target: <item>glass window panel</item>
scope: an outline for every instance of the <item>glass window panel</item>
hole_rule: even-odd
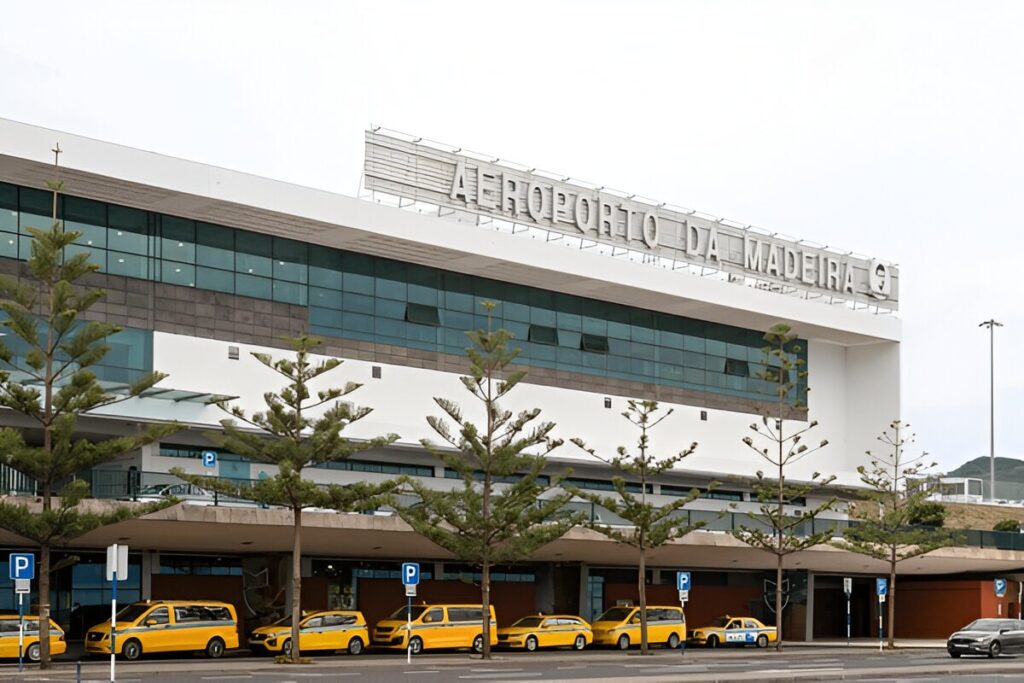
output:
[[[668,365],[660,363],[657,366],[657,376],[659,379],[677,382],[681,382],[683,379],[683,368],[678,366]]]
[[[397,279],[385,278],[378,276],[375,280],[375,287],[374,292],[376,296],[397,301],[407,301],[407,286],[405,282]],[[389,267],[386,271],[391,272]]]
[[[470,294],[449,291],[445,291],[444,305],[447,309],[469,313],[472,313],[474,308],[474,297]]]
[[[366,295],[374,295],[374,285],[375,281],[373,276],[369,275],[345,272],[343,275],[343,291]]]
[[[73,231],[81,233],[75,243],[84,247],[90,247],[98,249],[104,249],[107,245],[107,229],[100,225],[89,224],[69,221],[65,225],[65,229],[69,231]]]
[[[343,315],[343,328],[347,331],[370,333],[372,334],[374,330],[374,319],[372,316],[353,313]]]
[[[388,318],[378,317],[374,319],[374,333],[382,337],[388,338],[397,342],[406,337],[406,332],[408,325],[402,320],[396,320]]]
[[[235,285],[236,293],[240,295],[264,299],[271,299],[272,287],[271,280],[267,278],[259,277],[239,272],[235,277]]]
[[[0,233],[0,256],[11,258],[18,258],[18,234],[8,232]]]
[[[683,336],[681,333],[658,330],[655,334],[655,343],[661,346],[679,349],[683,347]]]
[[[428,287],[436,290],[440,281],[439,273],[436,269],[425,266],[411,264],[407,266],[406,280],[411,285],[416,285]]]
[[[581,333],[559,329],[558,333],[559,343],[562,346],[579,350],[581,346]]]
[[[307,283],[307,245],[301,242],[280,238],[273,238],[273,275],[275,279],[280,279],[292,282]]]
[[[627,357],[631,354],[630,343],[623,340],[612,338],[614,337],[608,337],[609,353],[618,356]]]
[[[31,256],[31,250],[32,238],[24,234],[19,237],[18,244],[18,258],[22,260],[28,260]]]
[[[18,228],[18,212],[12,209],[0,207],[0,230],[11,232],[17,232]]]
[[[32,214],[22,211],[19,215],[19,232],[24,235],[29,235],[29,229],[33,228],[41,230],[46,230],[52,227],[52,219],[49,215],[36,214]]]
[[[530,358],[535,361],[544,362],[551,364],[555,362],[557,349],[553,345],[537,343],[531,345],[530,354]]]
[[[648,360],[654,360],[655,356],[654,347],[653,345],[633,342],[630,348],[630,352],[633,357]]]
[[[405,312],[406,306],[404,302],[387,299],[374,299],[374,314],[380,317],[401,320],[405,320]]]
[[[343,263],[342,252],[333,249],[321,248],[311,248],[309,252],[309,284],[330,289],[343,289]]]
[[[250,275],[267,276],[272,275],[272,241],[269,236],[246,232],[238,231],[236,235],[236,272]]]
[[[530,323],[550,327],[556,327],[557,325],[555,311],[547,309],[535,307],[531,307]]]
[[[235,270],[235,229],[199,222],[196,226],[196,264],[226,270]]]
[[[611,338],[626,340],[629,340],[631,336],[631,329],[630,324],[610,321],[607,324],[607,335]]]
[[[703,354],[706,350],[706,340],[702,337],[697,337],[690,335],[683,335],[683,348],[688,351],[691,351]]]
[[[505,302],[502,307],[501,316],[506,319],[527,323],[530,321],[530,307],[524,304],[509,302]]]
[[[147,220],[146,212],[140,210],[110,205],[108,209],[108,224],[110,229],[107,236],[107,247],[112,250],[147,255],[149,246]]]
[[[465,332],[457,329],[444,329],[442,339],[444,346],[460,349],[463,349],[470,345],[468,338],[466,336]]]
[[[314,306],[310,306],[310,325],[341,329],[342,327],[342,315],[341,311]]]
[[[330,308],[341,309],[342,305],[343,296],[341,292],[330,289],[326,289],[315,287],[310,287],[309,290],[310,305]]]
[[[656,347],[656,360],[662,363],[673,365],[682,365],[683,361],[683,351],[678,349],[663,347]]]
[[[232,272],[210,268],[202,267],[196,267],[196,284],[197,288],[205,289],[229,293],[234,293],[234,280],[235,274]]]
[[[195,263],[195,224],[191,221],[168,216],[161,216],[161,258],[187,263]]]
[[[582,355],[582,365],[588,369],[604,371],[606,369],[607,363],[605,355],[598,353],[583,352]]]
[[[106,207],[104,203],[87,199],[69,196],[64,196],[63,211],[62,217],[67,221],[86,223],[99,226],[106,226]]]
[[[745,361],[748,357],[747,353],[747,349],[745,346],[736,344],[728,343],[726,346],[726,355],[727,357]]]
[[[408,302],[437,307],[440,297],[437,289],[432,287],[420,285],[408,284]]]
[[[16,211],[18,206],[18,201],[17,196],[18,190],[17,186],[6,183],[0,183],[0,209],[7,209]]]
[[[299,305],[306,305],[307,301],[307,289],[306,285],[282,280],[274,280],[272,288],[273,294],[273,300],[281,302]]]
[[[529,331],[529,341],[539,344],[553,345],[557,345],[559,340],[559,331],[553,327],[538,325],[531,325]]]
[[[20,212],[47,216],[52,216],[52,207],[53,193],[49,191],[32,188],[20,187],[19,192]]]
[[[702,369],[706,368],[707,358],[704,354],[687,351],[682,352],[682,362],[684,366]]]
[[[106,272],[117,275],[138,278],[147,278],[149,274],[148,265],[148,259],[142,255],[110,251],[108,254]]]
[[[711,355],[724,357],[726,356],[727,346],[724,342],[712,339],[706,339],[706,354]]]
[[[168,283],[189,286],[195,286],[195,277],[194,266],[187,264],[166,261],[161,263],[161,281]]]
[[[577,348],[568,348],[561,345],[557,350],[556,359],[559,365],[575,367],[581,365],[582,361],[582,352]]]
[[[345,293],[342,300],[342,308],[344,311],[357,313],[370,314],[374,314],[374,297],[356,294]]]
[[[452,328],[462,332],[467,331],[473,328],[473,318],[472,314],[445,310],[443,314],[444,327]]]
[[[512,334],[514,340],[521,341],[527,339],[529,334],[529,326],[528,324],[516,321],[511,321],[505,320],[501,326],[502,327]]]
[[[76,242],[65,248],[64,252],[66,258],[76,255],[80,253],[85,253],[89,255],[89,261],[99,266],[101,270],[106,268],[107,251],[102,249],[89,247]]]
[[[440,322],[437,308],[434,306],[428,306],[412,303],[406,305],[406,320],[410,322],[422,325],[439,326]]]
[[[557,314],[557,328],[564,330],[576,331],[578,332],[582,330],[582,316],[574,313],[566,313],[559,311]]]

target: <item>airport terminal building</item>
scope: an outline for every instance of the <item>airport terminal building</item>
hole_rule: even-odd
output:
[[[819,470],[851,488],[875,438],[900,412],[900,272],[892,262],[837,250],[380,129],[367,131],[363,189],[359,197],[344,196],[8,121],[0,121],[0,270],[16,274],[30,251],[26,228],[49,226],[53,144],[59,140],[64,188],[60,215],[101,268],[96,280],[108,293],[92,314],[123,327],[97,375],[113,391],[153,369],[169,376],[145,396],[108,407],[80,423],[90,435],[127,434],[147,423],[176,420],[189,428],[110,465],[85,473],[97,498],[141,499],[174,485],[171,467],[233,479],[259,479],[273,469],[220,451],[215,470],[204,470],[201,453],[212,448],[205,436],[225,415],[208,400],[226,394],[247,410],[258,409],[275,378],[250,356],[253,351],[284,354],[282,338],[307,331],[324,339],[323,353],[346,360],[331,381],[363,384],[351,400],[374,410],[347,433],[354,438],[397,433],[395,445],[307,475],[319,482],[377,481],[401,474],[449,487],[453,476],[423,450],[419,439],[435,437],[424,417],[437,412],[433,396],[464,401],[465,331],[486,326],[481,301],[495,302],[495,324],[512,331],[528,376],[507,407],[540,407],[560,438],[581,437],[601,453],[635,442],[636,434],[620,415],[628,398],[656,399],[675,411],[652,435],[654,447],[669,454],[697,441],[697,451],[649,491],[666,499],[721,483],[688,508],[707,528],[650,555],[650,599],[675,601],[672,579],[677,568],[695,571],[689,611],[691,624],[727,611],[773,619],[762,596],[773,558],[743,545],[726,532],[755,508],[749,481],[764,464],[741,442],[753,418],[774,407],[775,383],[763,379],[762,334],[783,321],[800,336],[810,392],[806,409],[789,410],[791,420],[816,420],[829,446],[786,473],[799,480]],[[131,546],[132,575],[121,597],[230,599],[252,625],[287,604],[291,514],[185,492],[185,504],[90,534],[73,550],[82,560],[55,576],[52,609],[73,635],[92,608],[110,599],[98,550],[115,541]],[[307,514],[305,519],[304,600],[310,608],[356,607],[373,621],[402,603],[397,564],[411,559],[425,564],[423,598],[473,600],[475,573],[411,531],[385,509],[374,515]],[[620,600],[636,599],[632,553],[579,528],[526,563],[497,569],[492,594],[501,623],[536,610],[579,613],[588,619]],[[857,576],[858,628],[868,636],[875,615],[870,588],[881,564],[824,547],[791,558],[787,635],[808,638],[837,635],[842,576]],[[930,576],[971,571],[1012,571],[1023,564],[1020,553],[954,548],[906,564],[905,572]],[[571,444],[554,451],[551,468],[570,473],[577,486],[608,490],[611,472]],[[31,494],[31,482],[5,470],[4,493]],[[842,526],[847,516],[842,506],[820,523]],[[18,549],[18,540],[0,531],[0,545]],[[0,590],[0,608],[10,606],[11,590]],[[13,415],[0,415],[5,424],[22,425]]]

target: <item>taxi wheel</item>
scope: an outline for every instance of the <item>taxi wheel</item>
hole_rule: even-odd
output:
[[[30,661],[35,662],[39,662],[41,658],[41,651],[39,643],[35,643],[27,648],[26,652],[26,656]]]
[[[538,642],[536,637],[531,635],[526,639],[525,644],[525,649],[531,652],[536,651],[538,646]]]
[[[225,644],[223,640],[217,637],[211,639],[207,645],[205,652],[207,657],[213,659],[221,658],[225,651]]]
[[[124,659],[131,661],[139,659],[142,653],[142,647],[138,640],[130,639],[123,644],[121,653]]]
[[[669,649],[678,649],[680,643],[680,639],[677,633],[673,633],[668,637],[667,645]]]
[[[286,639],[282,644],[282,654],[289,656],[291,655],[292,645],[291,639]]]
[[[349,641],[347,650],[350,655],[357,655],[361,654],[364,650],[364,644],[361,638],[357,637],[354,637]]]
[[[582,635],[578,635],[575,640],[574,645],[575,650],[581,650],[585,649],[586,645],[586,638]]]
[[[479,654],[483,652],[483,639],[482,635],[477,635],[474,639],[472,645],[472,651]]]
[[[769,643],[768,636],[762,634],[757,637],[756,644],[758,648],[767,648]]]
[[[630,646],[629,636],[624,634],[618,639],[617,645],[620,650],[628,650]]]
[[[413,655],[417,655],[422,653],[423,649],[423,640],[419,637],[413,637],[409,643],[409,647]]]
[[[719,645],[719,640],[717,636],[712,635],[707,638],[707,648],[717,648]]]

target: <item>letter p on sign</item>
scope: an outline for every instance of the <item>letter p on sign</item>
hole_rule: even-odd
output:
[[[402,563],[401,574],[403,585],[417,585],[420,581],[420,568],[418,563]]]
[[[27,553],[11,553],[9,557],[9,576],[10,580],[26,579],[30,580],[35,578],[35,559],[33,554]]]

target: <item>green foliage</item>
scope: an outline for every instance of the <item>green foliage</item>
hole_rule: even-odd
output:
[[[759,374],[760,379],[778,383],[775,416],[763,415],[761,420],[749,425],[755,436],[743,437],[743,443],[761,457],[771,468],[770,475],[758,469],[752,489],[759,504],[759,526],[741,525],[733,531],[735,537],[753,547],[775,555],[777,562],[775,600],[776,627],[778,632],[777,649],[782,650],[783,560],[787,556],[827,542],[833,537],[831,529],[813,532],[813,522],[819,515],[834,508],[837,501],[835,496],[812,508],[799,509],[787,508],[789,501],[804,499],[814,491],[830,484],[836,477],[813,473],[808,481],[794,483],[786,479],[786,469],[828,445],[827,439],[811,446],[806,443],[809,433],[818,426],[817,420],[787,432],[785,416],[789,409],[804,407],[804,397],[799,395],[798,387],[806,377],[805,361],[795,356],[802,350],[788,324],[776,324],[763,336],[767,344],[763,350],[765,371]]]
[[[1013,519],[1005,519],[996,523],[993,527],[993,531],[1004,532],[1012,532],[1016,533],[1021,531],[1021,527],[1020,521]]]
[[[697,442],[677,454],[666,457],[659,457],[651,452],[650,431],[673,413],[672,408],[658,417],[660,408],[657,401],[647,400],[643,401],[629,400],[627,410],[621,414],[640,431],[635,452],[631,453],[623,446],[618,447],[616,456],[609,458],[601,457],[580,439],[572,439],[573,443],[617,472],[612,479],[615,496],[605,495],[571,486],[565,487],[575,496],[602,507],[630,523],[630,527],[614,527],[594,521],[587,522],[588,527],[619,543],[636,548],[638,556],[638,588],[641,613],[641,652],[646,653],[648,648],[645,581],[647,553],[704,526],[704,521],[691,524],[682,508],[699,497],[700,491],[693,488],[687,496],[678,498],[667,504],[656,503],[648,498],[649,482],[655,477],[673,469],[677,464],[696,450]],[[640,493],[634,493],[626,488],[632,483],[640,484]],[[712,482],[710,489],[717,487],[717,482]]]
[[[909,524],[934,527],[943,527],[948,512],[946,508],[942,503],[931,501],[923,501],[911,507],[909,518]]]
[[[877,439],[885,445],[886,453],[877,456],[868,451],[870,465],[857,467],[861,480],[867,489],[862,495],[869,502],[868,509],[871,513],[846,530],[843,538],[835,543],[837,547],[886,562],[890,572],[888,646],[894,646],[896,582],[897,566],[901,562],[953,544],[956,538],[952,533],[938,528],[943,523],[940,517],[937,524],[921,526],[922,513],[931,508],[931,514],[934,518],[935,505],[945,515],[945,507],[925,501],[930,492],[928,486],[919,485],[928,469],[934,467],[934,463],[924,463],[925,454],[908,457],[905,448],[915,440],[913,434],[907,435],[906,430],[909,426],[896,419]]]
[[[111,351],[107,339],[121,329],[117,326],[87,319],[91,308],[105,297],[105,290],[83,286],[79,282],[99,268],[85,251],[70,256],[65,253],[82,235],[65,229],[56,212],[58,194],[64,186],[59,179],[46,184],[53,192],[53,214],[50,229],[30,228],[31,254],[24,272],[18,277],[0,276],[0,309],[6,334],[23,342],[28,351],[18,358],[0,337],[0,407],[25,416],[33,425],[32,429],[0,428],[0,462],[36,480],[41,500],[10,498],[0,502],[0,526],[40,547],[39,594],[49,597],[50,548],[68,542],[103,526],[146,514],[162,506],[119,505],[85,506],[82,501],[90,494],[84,481],[72,481],[77,474],[153,442],[180,428],[174,424],[152,426],[135,435],[101,440],[86,439],[78,433],[78,417],[100,408],[137,397],[166,377],[156,372],[141,377],[122,393],[110,393],[101,386],[92,369]],[[49,668],[49,604],[45,597],[40,604],[41,667]]]
[[[485,659],[490,653],[488,610],[491,566],[528,559],[539,548],[559,538],[580,520],[577,516],[562,512],[572,495],[557,490],[559,478],[540,479],[548,454],[562,442],[549,436],[556,425],[549,422],[535,423],[541,412],[537,408],[514,413],[499,405],[526,376],[523,370],[506,371],[518,354],[518,350],[507,348],[512,335],[506,330],[491,331],[490,314],[494,305],[486,301],[489,329],[466,332],[472,344],[466,352],[470,364],[468,376],[460,377],[463,385],[481,408],[484,419],[479,425],[466,415],[457,403],[445,398],[434,398],[445,416],[430,416],[426,420],[443,441],[440,445],[424,438],[422,445],[445,466],[459,473],[458,485],[452,490],[435,490],[414,480],[407,484],[420,503],[398,509],[402,518],[418,533],[461,559],[482,568],[481,594],[484,606],[483,633]]]
[[[171,469],[172,473],[190,483],[226,495],[271,505],[286,506],[293,511],[293,528],[292,663],[300,663],[299,626],[301,619],[301,517],[303,508],[330,508],[344,512],[365,512],[377,507],[397,488],[397,482],[387,482],[377,485],[361,482],[343,486],[321,486],[302,477],[304,468],[345,460],[360,451],[383,447],[398,439],[398,435],[392,434],[363,441],[351,441],[341,435],[345,429],[371,412],[370,408],[358,407],[342,399],[361,386],[350,382],[339,388],[314,389],[317,380],[342,364],[341,360],[332,358],[316,361],[311,357],[312,351],[323,342],[317,338],[303,335],[286,340],[294,353],[294,358],[273,359],[269,354],[253,353],[255,360],[284,380],[284,387],[277,392],[264,392],[265,411],[249,414],[228,400],[218,400],[215,404],[232,416],[221,421],[222,432],[207,434],[215,444],[253,461],[277,466],[278,471],[274,476],[251,482],[233,482],[221,479],[187,474],[179,468]]]

